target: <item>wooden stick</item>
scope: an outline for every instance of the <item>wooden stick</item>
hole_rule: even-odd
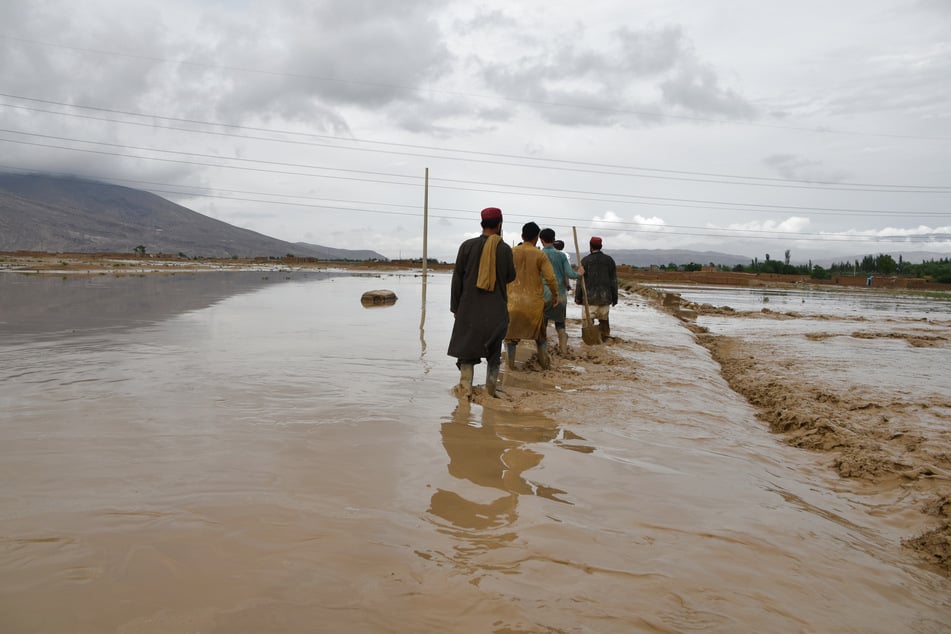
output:
[[[590,326],[592,322],[589,311],[588,300],[584,277],[583,275],[579,278],[581,285],[583,298],[585,326]],[[577,235],[576,227],[574,225],[571,230],[573,230],[574,242],[576,249],[576,254],[578,265],[579,267],[581,264],[580,250]]]

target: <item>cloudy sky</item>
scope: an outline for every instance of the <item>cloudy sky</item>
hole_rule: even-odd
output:
[[[510,242],[529,219],[553,228],[570,243],[572,225],[584,244],[589,235],[602,235],[606,250],[688,248],[778,259],[789,249],[794,262],[830,254],[951,253],[951,2],[944,0],[721,0],[591,0],[581,3],[421,0],[218,0],[5,0],[0,3],[0,169],[77,174],[153,191],[204,214],[281,239],[378,252],[390,258],[422,255],[425,170],[429,168],[429,256],[451,261],[460,241],[478,232],[478,210],[489,205],[503,208]]]

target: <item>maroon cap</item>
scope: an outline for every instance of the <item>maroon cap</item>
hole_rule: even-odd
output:
[[[592,237],[589,242],[591,248],[601,248],[602,246],[602,239],[599,237]]]
[[[481,218],[483,221],[490,220],[502,220],[502,211],[498,208],[493,207],[489,207],[482,210],[481,214]]]

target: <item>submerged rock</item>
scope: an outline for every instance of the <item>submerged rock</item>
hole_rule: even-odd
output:
[[[376,290],[366,291],[361,298],[361,303],[366,307],[393,305],[397,300],[397,295],[391,290],[382,289],[380,290]]]

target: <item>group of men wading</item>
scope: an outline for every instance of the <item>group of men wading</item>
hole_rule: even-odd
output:
[[[601,252],[602,238],[592,237],[589,243],[591,253],[582,260],[577,271],[573,270],[565,254],[555,247],[555,232],[551,229],[540,230],[535,222],[523,225],[520,244],[511,249],[502,239],[502,211],[490,206],[481,212],[482,235],[463,242],[459,248],[453,272],[450,307],[455,319],[448,350],[449,356],[456,357],[460,375],[460,384],[467,394],[471,394],[474,368],[483,358],[487,361],[486,393],[496,396],[501,360],[502,342],[506,344],[507,366],[513,369],[518,340],[529,339],[536,341],[538,363],[545,370],[551,365],[547,341],[547,324],[554,321],[561,353],[567,351],[567,335],[565,329],[568,280],[583,277],[593,317],[598,319],[602,337],[610,335],[609,310],[619,299],[615,261]],[[582,303],[582,287],[575,285],[575,303]],[[536,248],[540,238],[543,249]]]

